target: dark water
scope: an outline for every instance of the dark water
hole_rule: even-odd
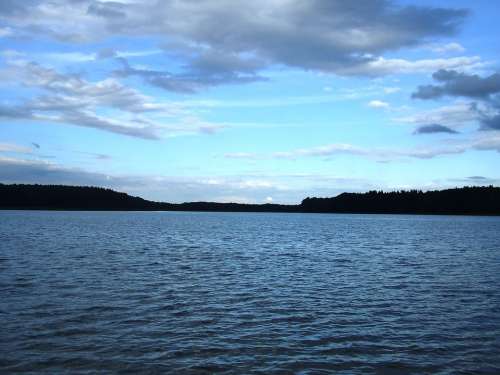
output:
[[[186,213],[0,212],[0,373],[98,373],[123,372],[146,373],[226,373],[451,374],[500,374],[500,218],[478,217],[359,215]]]

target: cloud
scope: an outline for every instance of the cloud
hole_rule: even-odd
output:
[[[482,134],[469,141],[450,141],[445,144],[432,147],[422,147],[405,149],[388,147],[384,148],[373,148],[360,146],[349,144],[330,144],[313,147],[296,149],[289,151],[276,152],[267,154],[249,153],[241,153],[225,154],[224,157],[231,158],[244,159],[297,159],[307,157],[328,157],[340,154],[352,155],[359,156],[379,161],[389,162],[406,158],[429,159],[444,155],[462,154],[468,151],[476,150],[481,151],[493,151],[500,152],[500,132],[496,131],[492,131],[489,135]]]
[[[115,74],[122,77],[137,76],[154,86],[170,91],[182,93],[194,93],[206,88],[226,84],[243,84],[269,80],[264,76],[257,73],[266,66],[264,60],[242,58],[235,54],[216,53],[212,51],[208,54],[213,57],[204,56],[192,57],[190,62],[184,65],[184,71],[180,73],[149,69],[143,69],[132,67],[125,58],[118,58],[122,65],[121,69],[116,69]],[[350,76],[368,76],[372,77],[389,75],[419,73],[426,73],[442,69],[455,68],[470,69],[482,66],[483,64],[478,56],[471,57],[458,57],[447,59],[430,59],[411,61],[403,59],[386,59],[382,57],[366,59],[362,62],[339,66],[327,72]],[[390,89],[384,93],[391,93],[399,91]],[[321,69],[310,69],[321,71]]]
[[[23,64],[16,64],[18,75],[23,80],[23,84],[27,86],[40,88],[55,95],[41,97],[36,105],[40,108],[52,108],[70,107],[74,109],[91,106],[106,106],[130,112],[139,113],[162,108],[154,103],[146,96],[141,94],[136,90],[129,87],[125,86],[113,78],[109,78],[95,82],[91,82],[84,79],[77,75],[65,74],[60,73],[52,69],[46,68],[34,62]]]
[[[277,158],[284,158],[293,159],[299,157],[308,157],[312,156],[314,157],[321,156],[321,157],[344,153],[347,154],[362,155],[366,155],[368,151],[363,148],[348,144],[331,144],[327,145],[308,148],[303,148],[285,152],[276,152],[272,154],[272,157]]]
[[[144,125],[140,124],[134,124],[133,122],[127,123],[96,115],[90,112],[78,111],[66,111],[58,115],[39,115],[32,118],[36,120],[51,122],[68,123],[91,128],[98,129],[118,134],[151,140],[161,139],[158,133],[159,127],[152,124],[148,124]]]
[[[457,134],[458,132],[450,128],[443,125],[437,124],[432,124],[428,125],[424,125],[419,127],[415,130],[414,134],[429,134],[440,133]]]
[[[447,70],[441,69],[433,74],[434,80],[438,81],[442,85],[422,85],[418,87],[417,91],[412,94],[412,98],[425,99],[435,99],[444,96],[458,96],[479,99],[487,99],[492,95],[500,92],[500,73],[495,73],[486,77],[481,77],[475,74],[470,74],[458,72],[454,70]]]
[[[355,89],[347,88],[340,88],[327,94],[315,95],[291,96],[285,96],[281,95],[273,97],[245,99],[239,100],[226,99],[222,100],[212,99],[189,99],[175,102],[179,107],[196,108],[257,108],[297,106],[303,106],[344,101],[357,100],[372,97],[375,95],[379,95],[381,91],[387,94],[398,91],[400,88],[389,88],[389,92],[386,92],[385,88],[377,85],[370,85],[365,87],[359,87]]]
[[[201,176],[190,177],[138,175],[113,175],[93,172],[78,168],[69,168],[56,163],[39,160],[8,158],[0,157],[0,183],[28,183],[97,186],[106,187],[142,196],[149,199],[173,202],[198,201],[217,201],[221,202],[234,201],[255,203],[264,201],[269,196],[280,202],[296,203],[304,197],[305,191],[290,189],[281,182],[267,178],[260,178],[249,176],[222,176],[209,178]]]
[[[481,130],[500,130],[500,115],[496,115],[491,117],[486,117],[481,120]]]
[[[106,186],[110,183],[106,183],[107,177],[101,174],[84,172],[83,170],[74,168],[65,168],[55,163],[39,160],[24,159],[0,157],[0,180],[4,183],[30,183],[53,184],[83,185]]]
[[[455,52],[457,53],[461,53],[465,52],[465,48],[460,44],[456,42],[449,42],[451,43],[441,44],[431,44],[425,47],[427,48],[434,52],[441,54],[451,53]]]
[[[482,104],[464,101],[457,101],[457,102],[444,106],[428,110],[420,111],[410,115],[402,117],[394,118],[392,121],[411,124],[419,126],[424,126],[430,124],[439,124],[454,130],[480,121],[481,117],[480,111],[484,111],[486,113],[490,113],[491,109]]]
[[[441,84],[439,85],[422,85],[418,87],[417,91],[412,94],[412,98],[425,99],[436,99],[445,96],[474,98],[480,102],[471,103],[470,108],[476,115],[480,123],[480,130],[500,130],[500,73],[494,73],[488,76],[484,77],[474,74],[461,73],[454,70],[439,70],[433,74],[433,78]]]
[[[305,173],[283,174],[276,173],[268,174],[255,173],[246,175],[224,176],[194,176],[190,177],[146,175],[123,175],[98,173],[79,168],[70,168],[56,163],[39,160],[8,158],[0,156],[0,183],[31,183],[97,186],[110,188],[153,200],[178,203],[189,201],[206,201],[260,203],[267,202],[280,203],[298,203],[307,196],[334,196],[345,191],[364,191],[383,188],[389,190],[402,187],[388,185],[383,181],[369,181],[357,178],[346,178],[341,176]],[[489,183],[489,180],[463,178],[460,182],[464,184],[477,183]],[[422,186],[408,186],[404,188],[421,188]],[[444,187],[433,184],[433,188]],[[451,186],[457,186],[455,181]]]
[[[411,61],[382,58],[384,53],[425,43],[430,39],[454,35],[460,28],[469,13],[463,9],[420,6],[400,6],[388,0],[346,2],[341,0],[313,0],[305,2],[298,0],[257,0],[250,2],[240,2],[236,7],[232,0],[209,1],[166,1],[146,0],[139,2],[106,2],[91,0],[66,1],[62,0],[43,1],[32,0],[27,2],[3,1],[0,16],[1,23],[32,37],[43,36],[69,42],[90,42],[118,36],[153,37],[164,41],[165,52],[182,59],[184,71],[178,73],[132,68],[123,70],[121,74],[136,75],[159,87],[179,92],[193,92],[207,86],[229,83],[245,83],[265,79],[258,73],[269,66],[287,66],[305,70],[350,75],[382,75],[476,64],[478,59],[465,57],[452,59]]]
[[[125,50],[122,51],[111,48],[105,48],[97,51],[96,53],[92,52],[71,51],[57,52],[46,52],[32,53],[29,55],[40,61],[47,61],[51,63],[51,65],[57,65],[61,63],[67,63],[71,64],[76,63],[84,63],[95,62],[101,60],[113,58],[134,58],[154,55],[163,53],[162,49],[134,50],[129,51]],[[73,47],[78,49],[78,46]]]
[[[36,63],[15,59],[9,61],[6,68],[2,72],[11,82],[20,83],[25,87],[41,90],[42,94],[18,103],[0,104],[0,119],[21,120],[62,123],[97,129],[128,136],[152,140],[159,139],[165,134],[198,133],[212,134],[224,126],[202,121],[175,103],[160,103],[134,89],[124,85],[115,78],[108,78],[93,82],[73,74],[64,74]],[[156,120],[149,116],[154,113]]]
[[[452,178],[448,180],[454,182],[458,182],[467,186],[468,185],[472,184],[477,185],[499,185],[500,183],[500,179],[498,178],[494,178],[482,176],[467,176],[469,177],[461,178]]]
[[[412,61],[398,58],[388,59],[381,57],[371,59],[363,63],[351,65],[346,65],[335,72],[342,75],[355,75],[378,76],[402,74],[423,73],[431,72],[440,69],[454,69],[458,68],[465,69],[471,69],[479,67],[483,65],[479,56],[474,56],[470,57],[465,56],[461,57],[432,59],[424,59]]]
[[[8,158],[0,157],[0,183],[32,183],[98,186],[110,188],[153,200],[173,202],[199,201],[240,202],[255,203],[270,202],[272,197],[272,203],[298,203],[307,196],[334,196],[345,191],[362,191],[371,190],[376,187],[373,183],[363,179],[326,174],[298,173],[288,174],[255,172],[242,175],[210,176],[190,176],[126,175],[98,173],[79,168],[70,168],[54,162],[39,160]],[[385,185],[377,184],[378,188]]]
[[[386,109],[390,107],[389,103],[379,100],[373,100],[368,103],[368,105],[369,107],[374,108],[381,108]]]
[[[384,87],[383,90],[385,94],[389,94],[396,93],[402,90],[400,89],[402,88],[396,87]]]
[[[0,38],[7,37],[13,34],[13,32],[11,28],[7,27],[0,27]]]
[[[233,153],[226,153],[223,155],[225,158],[232,159],[256,159],[260,157],[258,155],[254,153],[242,152],[235,152]]]
[[[11,152],[15,153],[28,154],[32,153],[33,150],[31,148],[15,144],[7,143],[0,143],[0,152]]]
[[[96,115],[87,111],[67,109],[59,109],[57,114],[53,114],[54,108],[47,109],[51,114],[44,114],[42,109],[36,106],[32,106],[28,103],[14,108],[10,108],[6,109],[0,106],[0,120],[7,119],[19,120],[21,119],[42,122],[48,122],[70,124],[102,130],[118,134],[147,139],[159,139],[158,131],[158,127],[153,125],[139,125],[131,123],[128,124]]]
[[[98,51],[96,56],[94,56],[98,59],[102,59],[113,58],[117,56],[117,51],[111,48],[105,48]]]
[[[443,155],[461,154],[470,150],[491,150],[500,152],[500,135],[493,139],[483,139],[468,143],[456,143],[445,146],[424,148],[412,149],[382,148],[369,148],[346,144],[334,144],[303,149],[299,149],[287,152],[274,153],[274,157],[281,158],[295,159],[301,157],[321,157],[332,156],[338,154],[348,154],[361,156],[380,161],[391,161],[403,158],[430,159]]]
[[[267,78],[257,75],[255,70],[262,65],[257,61],[249,59],[243,59],[234,54],[228,55],[218,54],[212,51],[203,54],[192,60],[189,64],[185,65],[183,73],[175,73],[150,69],[137,68],[130,66],[129,62],[123,57],[116,58],[122,65],[121,69],[115,70],[114,74],[121,77],[137,76],[143,79],[152,85],[170,91],[182,93],[194,93],[204,88],[226,84],[241,84],[267,80]]]

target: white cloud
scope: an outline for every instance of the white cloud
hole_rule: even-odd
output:
[[[201,133],[211,134],[223,128],[223,125],[203,121],[178,104],[169,102],[158,102],[153,98],[123,84],[115,78],[107,78],[97,81],[89,81],[78,75],[61,73],[54,69],[47,68],[35,63],[25,61],[16,57],[8,61],[7,67],[0,71],[0,76],[5,77],[4,82],[21,83],[26,87],[36,88],[44,93],[17,104],[0,105],[0,118],[12,120],[26,120],[63,123],[103,130],[119,134],[146,139],[158,139],[164,136]]]
[[[379,100],[373,100],[369,102],[368,101],[368,106],[372,108],[376,108],[378,109],[383,108],[381,109],[386,109],[390,107],[389,103]]]
[[[500,131],[483,132],[471,139],[466,141],[462,140],[454,141],[450,140],[443,144],[432,146],[405,149],[401,148],[381,147],[365,147],[348,144],[330,144],[307,148],[301,148],[288,151],[277,152],[266,154],[248,153],[248,158],[254,159],[256,158],[269,159],[273,158],[282,159],[295,159],[307,157],[327,157],[339,154],[343,154],[360,156],[379,161],[389,162],[406,158],[429,159],[443,155],[461,154],[471,150],[490,151],[495,151],[500,152]],[[244,158],[245,154],[241,153],[240,158]],[[231,158],[231,156],[225,155],[225,157]]]
[[[102,58],[110,57],[127,58],[144,57],[164,53],[164,51],[160,49],[151,49],[149,50],[123,51],[107,50],[101,51],[97,53],[91,52],[86,52],[88,53],[78,51],[66,52],[54,52],[38,53],[34,55],[40,61],[48,60],[52,63],[56,62],[61,63],[83,63],[95,61]],[[104,54],[108,52],[108,56]]]
[[[366,154],[367,150],[361,147],[356,146],[349,144],[330,144],[309,148],[302,148],[284,152],[274,152],[271,156],[275,158],[279,158],[294,159],[298,157],[319,157],[330,156],[334,154],[339,154],[346,153],[344,154],[362,155]]]
[[[420,125],[439,124],[452,129],[458,129],[465,126],[477,123],[481,118],[482,114],[492,111],[484,105],[465,101],[457,101],[457,102],[444,106],[428,110],[424,110],[418,111],[410,115],[396,118],[392,120],[399,123],[405,123],[420,126]]]
[[[456,42],[449,42],[451,43],[443,44],[431,44],[424,47],[426,47],[432,51],[441,54],[454,52],[459,53],[464,53],[466,49],[460,44]]]
[[[384,87],[383,90],[385,94],[391,94],[396,93],[402,90],[401,89],[400,87]]]

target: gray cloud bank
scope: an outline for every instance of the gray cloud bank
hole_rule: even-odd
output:
[[[500,130],[500,73],[494,73],[488,76],[484,77],[474,74],[470,74],[454,71],[456,70],[439,70],[433,74],[433,79],[441,85],[422,85],[417,88],[417,91],[412,94],[412,98],[428,100],[435,99],[445,96],[471,98],[479,101],[487,109],[481,108],[476,102],[472,103],[471,108],[477,115],[481,124],[480,130]]]
[[[412,98],[425,99],[433,99],[445,96],[459,96],[478,99],[487,99],[500,92],[500,73],[495,73],[485,77],[481,77],[475,74],[468,74],[459,72],[452,70],[439,70],[433,74],[433,78],[442,85],[425,85],[419,86],[416,92],[412,94]]]
[[[355,1],[333,0],[263,0],[247,1],[221,0],[217,1],[205,0],[196,1],[152,0],[118,2],[91,0],[55,0],[49,1],[32,0],[24,2],[3,0],[0,21],[21,34],[51,37],[67,42],[83,42],[96,41],[115,36],[152,36],[162,39],[165,52],[184,61],[182,74],[130,67],[124,59],[120,74],[141,76],[152,84],[170,90],[192,93],[202,87],[227,83],[244,83],[265,79],[258,73],[267,67],[275,65],[347,75],[375,75],[395,73],[408,70],[450,65],[445,62],[422,61],[415,64],[404,60],[382,58],[383,53],[426,43],[440,37],[446,37],[456,33],[468,14],[468,10],[422,6],[400,6],[389,0],[361,0]],[[456,59],[452,65],[474,63],[471,59]],[[111,51],[98,55],[103,58],[116,56]]]

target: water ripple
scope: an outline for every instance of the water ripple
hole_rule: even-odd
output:
[[[201,213],[11,212],[0,212],[0,373],[180,373],[187,374],[238,373],[275,374],[499,374],[500,366],[500,219],[491,217]]]

